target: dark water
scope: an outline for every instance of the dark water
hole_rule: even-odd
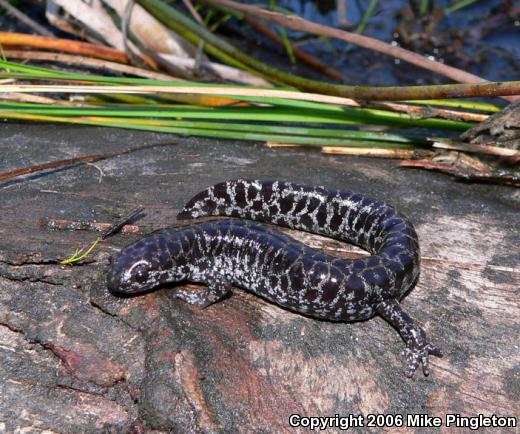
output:
[[[370,18],[363,34],[396,44],[456,67],[476,73],[490,80],[517,80],[520,73],[520,1],[481,0],[468,7],[446,14],[446,8],[458,2],[454,0],[432,0],[425,2],[418,0],[379,1],[374,13]],[[289,32],[291,39],[297,44],[341,71],[349,82],[371,84],[419,84],[443,81],[441,78],[391,59],[386,56],[355,47],[346,48],[346,44],[341,41],[320,39],[301,32]],[[370,3],[369,0],[322,1],[310,0],[280,0],[275,3],[309,20],[332,26],[341,26],[351,32],[357,27]],[[339,16],[336,3],[344,2],[345,17]],[[425,11],[421,11],[421,2],[428,5]]]

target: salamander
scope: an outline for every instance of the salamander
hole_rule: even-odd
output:
[[[412,377],[421,363],[424,375],[429,375],[429,355],[442,356],[440,349],[429,342],[423,329],[401,307],[399,302],[416,284],[420,271],[420,252],[417,234],[411,222],[391,206],[363,195],[345,191],[330,191],[323,187],[301,185],[283,181],[231,180],[208,187],[190,199],[178,215],[179,221],[206,216],[226,216],[234,219],[208,221],[165,230],[137,241],[113,256],[106,284],[113,294],[134,294],[146,291],[165,283],[196,282],[207,285],[203,291],[178,288],[174,296],[194,305],[204,307],[221,300],[235,285],[290,310],[312,317],[334,321],[348,321],[366,320],[378,314],[397,329],[406,344],[406,376]],[[359,259],[342,259],[322,253],[262,223],[307,231],[355,244],[368,251],[372,255]]]

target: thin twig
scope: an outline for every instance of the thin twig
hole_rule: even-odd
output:
[[[200,75],[200,71],[202,64],[204,56],[205,42],[201,39],[197,47],[196,54],[194,58],[194,65],[193,72],[195,76]],[[190,0],[183,0],[183,3],[195,20],[202,26],[206,27],[204,21],[193,5]]]
[[[116,156],[125,155],[139,150],[162,146],[166,146],[166,144],[152,144],[150,145],[145,145],[130,149],[108,153],[92,155],[60,160],[48,163],[39,164],[0,173],[0,181],[11,179],[29,174],[51,169],[55,169],[80,163],[85,163],[110,158]],[[173,143],[168,143],[169,145]]]
[[[193,5],[190,0],[183,0],[183,3],[190,13],[196,20],[199,24],[204,25],[204,22],[202,18]]]
[[[482,173],[475,170],[465,169],[450,164],[428,160],[413,160],[409,161],[404,161],[399,164],[403,167],[419,168],[437,171],[451,175],[465,181],[499,184],[516,187],[520,187],[520,177],[510,174]]]
[[[306,20],[298,16],[293,15],[289,15],[235,2],[231,0],[202,0],[206,3],[222,6],[237,10],[243,13],[272,22],[274,22],[284,27],[342,40],[366,48],[386,54],[423,68],[445,76],[462,83],[486,83],[486,80],[476,75],[467,72],[441,63],[405,49],[401,47],[391,45],[385,42],[366,36],[334,28]]]
[[[0,173],[0,181],[11,179],[46,170],[59,168],[79,163],[89,162],[105,158],[107,158],[117,154],[102,154],[80,157],[61,160],[48,163],[34,165],[5,172]]]
[[[121,35],[124,49],[127,56],[135,62],[137,60],[133,53],[129,43],[129,38],[128,25],[131,19],[133,9],[134,11],[135,1],[133,0],[128,0],[124,8],[124,11],[121,22]]]
[[[144,211],[144,207],[140,206],[123,216],[117,221],[111,225],[105,230],[103,232],[101,236],[103,240],[115,234],[120,231],[124,227],[129,225],[126,224]]]

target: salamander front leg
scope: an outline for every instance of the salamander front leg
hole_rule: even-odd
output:
[[[214,282],[208,286],[205,290],[202,291],[185,288],[178,289],[175,294],[175,296],[190,304],[205,308],[214,303],[220,300],[230,293],[232,286],[226,282]]]
[[[423,372],[425,376],[429,376],[429,353],[442,358],[442,353],[440,349],[427,341],[426,333],[407,313],[403,311],[398,301],[392,299],[381,302],[376,308],[378,313],[394,327],[397,329],[407,345],[402,354],[406,356],[407,362],[405,373],[407,377],[411,378],[421,363],[423,366]]]

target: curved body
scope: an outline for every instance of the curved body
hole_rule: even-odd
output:
[[[409,375],[422,361],[427,374],[427,353],[441,353],[427,342],[424,333],[400,308],[398,302],[413,286],[418,279],[420,258],[417,235],[410,222],[389,205],[361,195],[342,191],[329,191],[322,187],[309,187],[291,183],[235,180],[214,185],[194,196],[177,217],[185,219],[214,215],[237,217],[316,233],[353,243],[369,251],[372,255],[362,259],[340,259],[319,252],[270,227],[245,220],[221,220],[195,224],[187,227],[172,229],[142,239],[128,247],[113,259],[108,278],[109,289],[115,293],[135,293],[152,288],[162,283],[188,281],[205,283],[208,287],[203,293],[195,293],[182,288],[176,295],[188,302],[204,307],[218,300],[234,286],[239,286],[288,309],[319,318],[338,321],[366,320],[378,312],[398,329],[413,353],[409,358]]]

